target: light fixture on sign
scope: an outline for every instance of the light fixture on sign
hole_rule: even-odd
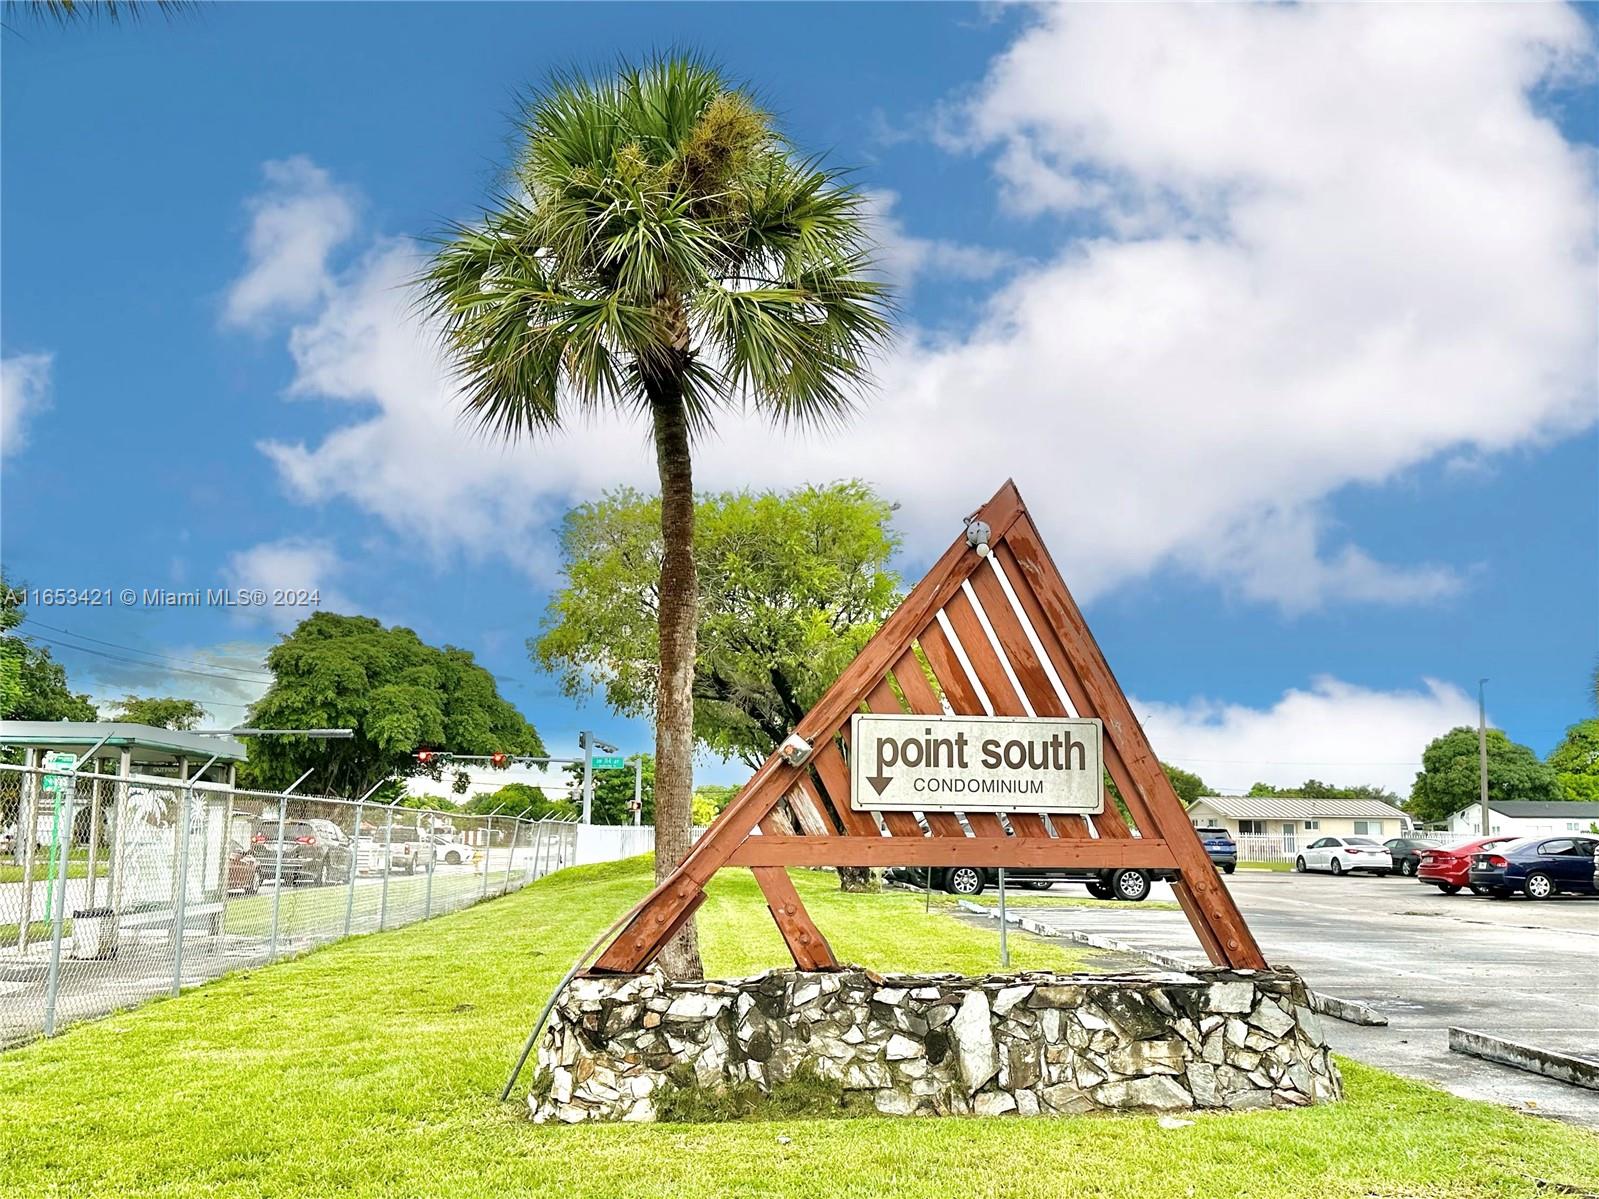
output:
[[[979,557],[987,557],[989,553],[989,540],[991,533],[990,526],[985,522],[974,517],[966,520],[966,541],[975,551]]]

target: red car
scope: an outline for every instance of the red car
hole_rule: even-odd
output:
[[[1458,845],[1428,849],[1421,852],[1417,876],[1420,882],[1436,885],[1444,894],[1454,894],[1469,885],[1468,878],[1472,855],[1486,848],[1509,843],[1518,839],[1518,835],[1498,835],[1491,837],[1475,839]]]

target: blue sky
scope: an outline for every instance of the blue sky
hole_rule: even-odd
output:
[[[214,5],[165,23],[6,31],[3,43],[3,563],[34,587],[316,586],[326,606],[363,611],[474,650],[558,751],[589,726],[630,749],[647,745],[647,728],[565,700],[523,653],[556,575],[551,532],[565,507],[614,483],[650,483],[643,431],[614,422],[506,451],[454,427],[453,399],[402,302],[417,237],[474,212],[504,164],[514,98],[557,68],[693,46],[751,82],[797,144],[855,168],[877,211],[885,269],[902,287],[905,326],[860,422],[840,436],[798,441],[734,420],[700,457],[705,486],[782,486],[860,474],[903,505],[904,574],[913,578],[1008,474],[1016,477],[1159,751],[1223,790],[1314,777],[1404,785],[1427,738],[1474,715],[1476,679],[1489,675],[1490,718],[1542,752],[1588,710],[1599,586],[1593,266],[1595,91],[1592,22],[1574,9],[1006,9],[935,6]],[[29,626],[97,697],[136,691],[201,695],[229,723],[260,688],[260,653],[301,614],[117,606],[35,609]],[[707,763],[705,778],[732,780],[739,768]]]

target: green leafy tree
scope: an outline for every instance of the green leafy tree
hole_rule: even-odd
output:
[[[694,824],[698,827],[704,827],[712,823],[731,802],[741,788],[736,786],[703,784],[695,788],[693,802]]]
[[[1316,779],[1307,779],[1303,784],[1291,787],[1279,787],[1261,782],[1254,783],[1247,794],[1253,797],[1292,797],[1322,799],[1373,799],[1398,805],[1401,801],[1396,794],[1379,786],[1367,784],[1344,786],[1326,783]]]
[[[118,701],[113,716],[118,721],[146,725],[157,728],[188,730],[196,728],[205,716],[205,708],[198,701],[168,697],[142,697],[129,695]]]
[[[541,787],[530,784],[512,781],[493,792],[477,796],[464,806],[464,811],[475,814],[485,814],[496,811],[504,815],[534,820],[556,817],[569,818],[577,813],[568,799],[551,800]]]
[[[645,418],[652,432],[661,490],[656,750],[660,771],[655,870],[663,879],[690,850],[697,601],[691,445],[726,408],[753,408],[785,426],[832,421],[844,416],[888,327],[886,293],[871,275],[863,195],[834,172],[798,155],[747,91],[695,58],[674,55],[600,79],[571,75],[555,80],[528,106],[517,127],[519,145],[505,193],[480,221],[448,231],[423,282],[464,385],[469,409],[485,427],[508,438],[551,432],[571,417],[606,407]],[[703,973],[691,922],[662,954],[663,968],[679,978]]]
[[[1406,809],[1420,822],[1438,822],[1480,800],[1478,730],[1459,726],[1431,742],[1423,754],[1423,768],[1416,777]],[[1544,801],[1564,799],[1553,768],[1541,761],[1529,747],[1511,741],[1501,730],[1487,731],[1489,797],[1491,801]]]
[[[1567,729],[1564,738],[1549,754],[1546,762],[1556,773],[1557,782],[1564,798],[1575,801],[1599,802],[1599,719],[1590,718],[1574,724]]]
[[[47,648],[35,644],[27,636],[13,632],[26,617],[23,607],[24,585],[11,583],[0,570],[0,719],[47,721],[71,720],[90,721],[97,719],[97,709],[85,693],[74,692],[69,685],[65,668],[54,660]]]
[[[1162,762],[1161,767],[1185,807],[1190,805],[1201,796],[1213,793],[1200,776],[1169,764]],[[1129,818],[1126,806],[1117,786],[1106,771],[1103,778],[1107,794],[1107,801],[1117,806],[1124,818]]]
[[[251,725],[274,728],[351,728],[355,734],[350,740],[320,740],[291,736],[254,739],[245,773],[253,785],[273,788],[289,784],[307,768],[315,768],[315,786],[339,794],[360,794],[387,776],[423,773],[414,756],[419,747],[474,756],[496,752],[541,755],[546,751],[536,731],[514,707],[499,695],[493,678],[465,649],[427,646],[410,628],[384,626],[372,618],[316,611],[282,639],[266,656],[274,682],[249,712]]]
[[[633,823],[631,804],[634,796],[635,778],[634,762],[642,755],[642,823],[654,823],[657,777],[655,761],[651,754],[643,754],[626,758],[626,769],[594,769],[593,776],[592,822],[596,824],[620,825]],[[566,764],[565,771],[569,780],[569,794],[574,810],[581,814],[583,767],[580,762]]]
[[[787,492],[727,493],[702,497],[696,502],[695,547],[701,612],[694,680],[694,733],[700,746],[757,767],[786,737],[896,605],[900,581],[887,565],[899,543],[889,527],[890,507],[866,486],[851,482]],[[581,698],[597,685],[618,713],[642,716],[657,701],[657,566],[662,556],[658,500],[625,489],[568,512],[561,535],[566,586],[551,597],[543,634],[528,645],[535,660],[558,675],[567,694]]]

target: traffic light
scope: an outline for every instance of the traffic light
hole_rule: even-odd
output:
[[[425,766],[430,764],[435,756],[433,751],[427,750],[421,750],[415,754],[418,763]]]
[[[502,770],[507,768],[508,764],[508,757],[506,753],[502,752],[496,752],[491,755],[490,762],[492,768]]]

